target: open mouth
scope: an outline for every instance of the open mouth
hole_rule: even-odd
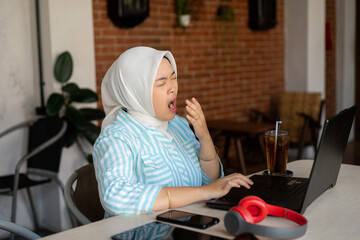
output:
[[[171,101],[170,102],[168,105],[169,110],[170,108],[170,111],[175,112],[177,107],[176,106],[176,98],[175,98]]]

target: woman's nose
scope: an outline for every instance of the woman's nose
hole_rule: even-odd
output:
[[[169,93],[176,93],[177,89],[176,86],[171,86],[170,90],[169,88]]]
[[[177,91],[177,85],[178,84],[175,83],[171,84],[169,91],[169,93],[176,93]]]

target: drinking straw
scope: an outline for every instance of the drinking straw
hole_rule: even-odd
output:
[[[274,151],[274,161],[276,161],[276,157],[277,143],[277,138],[280,128],[280,124],[282,123],[281,118],[280,116],[279,116],[276,122],[275,131],[275,136]]]

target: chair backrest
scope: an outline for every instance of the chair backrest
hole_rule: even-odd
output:
[[[0,219],[0,229],[5,230],[7,231],[15,234],[29,240],[40,239],[41,237],[35,233],[31,231],[30,230],[12,222],[7,221],[2,219]]]
[[[39,119],[29,127],[29,132],[28,151],[30,152],[43,143],[55,136],[61,129],[64,123],[64,120],[58,117],[45,117]],[[58,173],[59,169],[62,149],[64,144],[64,135],[57,140],[57,141],[46,148],[37,154],[30,158],[29,158],[27,162],[28,168],[46,170]]]
[[[77,220],[79,225],[84,225],[96,221],[103,219],[105,212],[101,204],[99,197],[98,188],[98,184],[95,176],[95,172],[93,164],[88,164],[76,170],[69,178],[65,186],[65,197],[66,203]],[[76,188],[73,190],[73,186],[76,180]]]
[[[281,128],[286,130],[289,132],[290,142],[299,142],[301,135],[304,122],[304,118],[299,115],[299,113],[307,114],[312,117],[315,121],[319,121],[321,116],[322,104],[321,93],[297,92],[285,92],[280,95],[279,107],[278,112],[282,119],[282,123]],[[309,133],[306,139],[310,138]]]

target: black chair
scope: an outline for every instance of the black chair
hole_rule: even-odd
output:
[[[35,233],[28,229],[16,224],[12,222],[7,221],[2,219],[0,219],[0,229],[7,231],[11,233],[19,236],[28,240],[31,240],[40,239],[41,237]]]
[[[34,225],[35,229],[39,229],[39,224],[30,190],[31,187],[48,183],[53,181],[59,185],[63,193],[64,186],[59,179],[57,174],[58,174],[64,137],[67,128],[67,124],[63,119],[56,117],[46,117],[18,124],[6,130],[0,134],[0,138],[5,136],[15,131],[25,127],[29,127],[28,140],[28,152],[17,162],[15,170],[13,174],[0,177],[0,194],[10,196],[12,197],[11,222],[16,223],[17,194],[19,189],[26,189],[29,199],[30,206],[33,213]],[[23,173],[19,171],[25,162],[27,162],[26,172]]]
[[[68,179],[65,185],[65,201],[72,214],[74,215],[79,226],[87,224],[103,219],[105,211],[102,206],[99,198],[98,187],[97,181],[95,175],[94,165],[90,163],[76,170]],[[72,187],[76,181],[76,188]]]

